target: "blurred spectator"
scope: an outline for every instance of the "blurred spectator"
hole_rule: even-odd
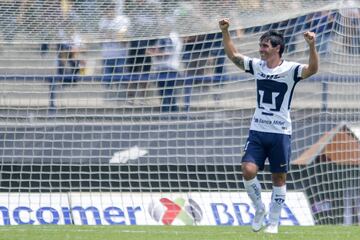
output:
[[[58,63],[57,74],[60,75],[75,75],[79,74],[80,70],[80,60],[77,59],[78,50],[77,43],[74,43],[70,42],[68,43],[62,43],[57,45],[58,57]],[[76,79],[71,80],[76,82]]]
[[[175,112],[179,110],[176,101],[175,88],[177,84],[177,81],[181,80],[182,76],[181,71],[182,69],[180,60],[181,60],[182,41],[179,36],[176,32],[171,32],[167,38],[158,40],[153,48],[149,48],[147,52],[152,58],[152,67],[151,69],[154,74],[157,81],[157,85],[159,89],[161,100],[161,112]]]
[[[44,43],[40,44],[40,53],[42,56],[46,55],[49,51],[49,44],[47,43]]]
[[[126,63],[128,67],[128,72],[130,75],[128,90],[127,94],[128,98],[139,98],[144,99],[148,82],[140,77],[142,76],[150,74],[151,64],[151,57],[145,54],[147,50],[155,40],[134,40],[129,42],[129,46],[128,55]]]
[[[76,75],[78,75],[85,64],[85,62],[79,59],[79,54],[81,50],[82,46],[82,40],[80,35],[76,31],[76,22],[78,22],[78,17],[75,12],[73,8],[74,1],[62,0],[61,4],[62,14],[62,22],[63,26],[59,30],[58,34],[62,42],[57,45],[58,57],[57,66],[58,64],[57,73],[59,75],[65,75],[62,79],[63,82],[73,82],[77,81]]]
[[[105,41],[102,45],[103,68],[103,72],[104,76],[103,80],[109,88],[111,83],[114,79],[113,76],[125,73],[125,67],[128,48],[128,42],[124,41],[123,40],[128,30],[129,22],[129,18],[120,14],[120,12],[117,8],[115,2],[106,6],[103,18],[99,21],[99,31],[104,35]]]
[[[146,94],[147,84],[148,86],[147,76],[149,76],[151,67],[151,56],[146,54],[147,49],[157,40],[134,40],[130,42],[127,61],[128,71],[130,74],[130,82],[128,88],[128,98],[139,98],[141,103]],[[131,20],[132,26],[129,30],[129,34],[136,39],[140,36],[146,36],[147,38],[156,31],[161,30],[158,26],[161,22],[161,3],[157,0],[124,0],[124,6],[126,11]]]
[[[183,59],[185,66],[185,95],[184,99],[186,111],[190,110],[192,88],[195,83],[205,87],[210,84],[218,83],[223,80],[223,75],[225,58],[225,54],[222,45],[222,37],[221,33],[211,33],[207,34],[194,36],[189,36],[184,39],[185,44],[184,49]],[[213,96],[217,98],[219,96]]]
[[[202,44],[197,44],[198,40],[198,36],[189,36],[184,39],[184,52],[182,57],[184,62],[185,68],[185,77],[184,86],[185,84],[184,93],[184,97],[185,111],[189,111],[191,102],[192,88],[196,81],[195,77],[203,75],[203,68],[205,64],[206,59],[200,59],[200,52],[202,48]]]

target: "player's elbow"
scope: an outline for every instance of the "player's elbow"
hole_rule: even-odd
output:
[[[232,60],[233,60],[234,56],[235,56],[235,52],[231,50],[227,49],[225,49],[225,52],[229,59]]]
[[[303,73],[302,71],[302,76],[300,76],[304,79],[309,77],[317,73],[318,71],[318,66],[311,66],[311,67],[309,66],[308,68],[304,69]]]
[[[313,61],[315,62],[310,63],[308,67],[308,70],[311,75],[312,75],[318,72],[319,66],[318,61]]]
[[[309,68],[309,74],[312,75],[316,74],[317,73],[319,68],[318,65],[314,65],[316,66],[311,66],[313,67]]]

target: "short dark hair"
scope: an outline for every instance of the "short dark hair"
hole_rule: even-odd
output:
[[[285,48],[284,36],[283,38],[283,33],[280,32],[275,30],[270,30],[266,32],[260,37],[260,41],[270,41],[272,47],[276,47],[276,46],[280,45],[280,49],[279,54],[281,58]]]

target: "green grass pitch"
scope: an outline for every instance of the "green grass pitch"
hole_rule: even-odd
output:
[[[251,231],[250,227],[190,226],[63,226],[50,225],[46,226],[0,226],[0,239],[3,240],[59,240],[98,240],[102,239],[107,240],[199,240],[255,240],[257,239],[296,240],[360,240],[360,226],[340,226],[334,225],[305,227],[303,226],[280,226],[278,234],[273,235],[265,234],[262,232],[255,233]]]

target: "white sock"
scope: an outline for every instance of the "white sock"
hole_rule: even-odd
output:
[[[286,185],[279,187],[273,186],[271,201],[270,205],[269,218],[269,223],[272,224],[278,224],[279,222],[281,211],[285,201],[286,191]]]
[[[244,185],[249,197],[252,201],[256,210],[263,209],[264,209],[264,205],[261,198],[261,187],[260,183],[256,177],[252,179],[248,181],[247,182],[244,178]]]

